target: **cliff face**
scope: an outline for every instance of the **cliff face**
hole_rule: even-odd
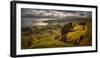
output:
[[[90,44],[89,42],[91,42],[92,39],[92,31],[91,31],[92,30],[92,27],[91,27],[91,21],[88,21],[88,22],[72,22],[72,23],[67,24],[62,28],[61,41],[63,41],[63,42],[70,42],[70,43],[73,43],[74,45],[80,46],[80,45],[83,45],[84,46],[84,44],[85,44],[86,47],[86,44],[85,43],[88,43],[87,45],[92,45],[92,44]],[[86,42],[84,43],[84,42]]]

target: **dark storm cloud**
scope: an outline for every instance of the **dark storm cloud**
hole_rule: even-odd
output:
[[[56,18],[61,18],[59,19],[64,18],[73,16],[78,17],[87,17],[91,16],[91,12],[79,11],[69,11],[55,10],[46,10],[40,9],[42,10],[38,9],[33,9],[23,8],[21,9],[22,13],[22,17],[34,17],[32,18],[37,17],[42,17],[46,18],[44,17],[49,18],[47,17]]]

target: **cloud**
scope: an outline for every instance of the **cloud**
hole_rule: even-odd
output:
[[[32,9],[23,8],[21,9],[22,13],[22,16],[26,17],[25,16],[27,17],[29,14],[29,16],[38,17],[45,17],[58,18],[64,18],[73,16],[78,17],[86,17],[91,16],[91,12],[88,12],[84,11],[86,12],[80,11],[75,11],[77,12],[73,11],[72,12],[70,11],[65,11],[51,10],[46,10]]]

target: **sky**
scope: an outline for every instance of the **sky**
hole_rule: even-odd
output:
[[[91,17],[92,15],[92,13],[88,11],[77,11],[63,10],[52,10],[48,9],[50,10],[44,9],[39,9],[25,8],[21,8],[21,21],[22,25],[27,25],[25,26],[32,25],[48,25],[48,23],[47,22],[43,22],[43,21],[52,20],[61,20],[65,19],[68,20],[68,18],[80,18],[81,17],[82,18],[87,17]]]

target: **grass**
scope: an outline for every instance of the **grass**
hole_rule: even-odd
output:
[[[63,38],[60,38],[61,30],[62,27],[61,26],[57,27],[59,25],[56,26],[51,26],[41,27],[40,29],[36,28],[37,29],[33,30],[35,28],[32,29],[33,31],[29,33],[30,29],[31,30],[30,28],[27,32],[30,34],[22,34],[21,37],[21,49],[28,49],[43,48],[48,48],[63,47],[73,47],[78,45],[75,45],[73,41],[75,39],[79,40],[80,39],[80,35],[82,32],[82,36],[83,35],[82,31],[77,33],[76,32],[72,33],[73,34],[69,36],[69,39],[73,42],[64,42],[59,40]],[[91,23],[87,23],[90,24],[90,26],[87,28],[89,28],[87,34],[83,33],[85,34],[85,37],[83,41],[82,39],[81,45],[78,41],[79,45],[78,46],[84,46],[93,45],[91,44],[92,38],[91,30],[93,30],[91,28]],[[84,28],[81,28],[81,25],[80,28],[79,27],[79,26],[76,28],[75,27],[75,31],[77,29],[82,29]],[[66,38],[68,37],[67,35]],[[37,25],[36,27],[38,27]],[[55,39],[56,38],[58,39]]]
[[[60,47],[65,47],[72,46],[74,45],[70,43],[66,43],[56,40],[44,38],[44,39],[41,40],[37,43],[31,46],[30,48],[47,48]]]

